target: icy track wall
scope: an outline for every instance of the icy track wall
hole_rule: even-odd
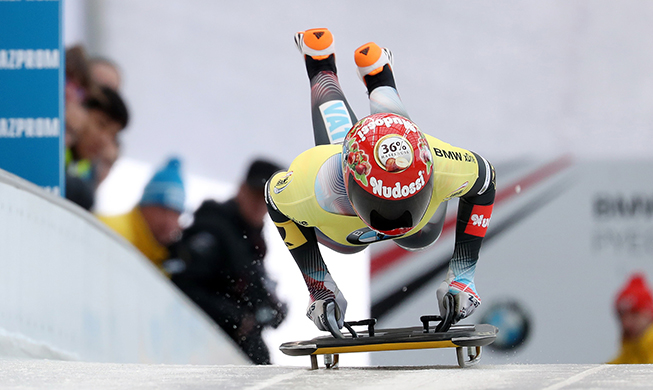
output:
[[[64,359],[102,362],[135,363],[245,364],[246,360],[228,338],[179,292],[135,249],[83,210],[63,199],[47,194],[39,188],[0,169],[0,311],[0,357]]]

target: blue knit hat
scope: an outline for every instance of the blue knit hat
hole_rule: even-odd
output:
[[[145,188],[139,205],[144,206],[151,205],[163,207],[180,212],[184,212],[185,196],[185,190],[183,181],[181,177],[180,167],[181,163],[179,159],[175,158],[170,158],[165,167],[156,172]]]

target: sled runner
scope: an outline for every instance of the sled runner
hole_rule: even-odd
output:
[[[423,325],[415,327],[384,329],[375,329],[376,319],[370,319],[354,322],[345,322],[345,327],[349,332],[343,333],[344,339],[331,336],[323,336],[304,341],[287,342],[280,346],[280,350],[287,355],[296,356],[310,355],[312,369],[318,369],[317,355],[323,355],[326,369],[337,368],[340,354],[346,353],[437,348],[455,348],[459,367],[466,367],[478,363],[481,357],[481,347],[491,344],[495,340],[498,329],[492,325],[484,324],[477,324],[451,325],[451,319],[443,319],[439,316],[422,316],[420,319]],[[354,327],[366,326],[366,330],[357,332]],[[435,327],[430,324],[439,321]]]

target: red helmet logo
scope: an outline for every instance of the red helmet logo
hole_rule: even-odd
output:
[[[430,196],[421,195],[418,202],[416,196],[427,184],[431,182],[432,156],[426,139],[415,124],[408,119],[395,114],[373,114],[358,122],[349,132],[345,138],[343,148],[343,169],[349,197],[358,215],[372,228],[387,234],[403,234],[419,223],[426,210]],[[400,228],[382,229],[378,226],[390,227],[402,224]],[[409,213],[402,216],[402,206]],[[383,223],[372,223],[372,218]],[[368,195],[360,194],[360,190],[365,191]],[[385,200],[390,202],[383,207]],[[408,200],[399,204],[399,200]],[[396,211],[390,212],[391,207]],[[414,198],[414,202],[407,201]],[[353,184],[356,188],[350,188]]]
[[[375,145],[374,150],[374,156],[378,165],[382,168],[389,172],[400,172],[409,168],[412,163],[414,156],[414,151],[409,141],[403,136],[396,134],[387,134],[380,139]]]

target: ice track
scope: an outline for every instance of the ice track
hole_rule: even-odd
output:
[[[653,365],[621,365],[484,365],[463,369],[452,366],[408,367],[369,367],[359,368],[345,367],[335,370],[324,370],[313,371],[300,367],[262,366],[214,366],[119,364],[40,360],[0,360],[0,389],[237,389],[255,390],[270,389],[376,389],[454,389],[467,388],[476,390],[485,389],[620,389],[653,388]]]

